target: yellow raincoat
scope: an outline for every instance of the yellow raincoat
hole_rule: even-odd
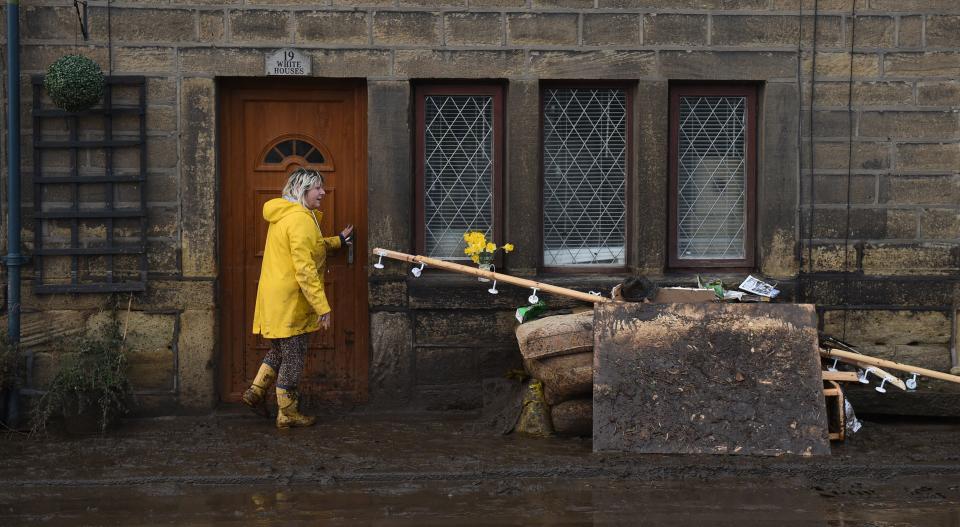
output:
[[[331,311],[324,290],[324,276],[327,250],[340,248],[340,236],[323,237],[319,227],[322,214],[310,210],[297,203],[281,198],[276,198],[264,203],[263,218],[269,222],[254,315],[253,332],[269,339],[290,337],[319,330],[318,317]]]

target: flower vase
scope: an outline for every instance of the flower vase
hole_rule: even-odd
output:
[[[478,264],[478,268],[483,271],[494,272],[495,268],[494,264],[490,262],[481,262]],[[477,281],[484,282],[489,282],[489,279],[481,276],[479,276]]]

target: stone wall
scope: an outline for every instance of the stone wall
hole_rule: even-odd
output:
[[[104,1],[90,1],[90,41],[79,40],[71,1],[39,0],[21,6],[23,89],[24,215],[31,216],[30,78],[64,53],[83,52],[117,74],[146,75],[151,266],[148,293],[133,295],[132,311],[150,323],[137,388],[157,400],[156,408],[206,408],[216,400],[217,155],[216,110],[218,76],[263,76],[265,52],[292,46],[312,56],[313,76],[366,78],[368,92],[370,245],[409,251],[412,246],[412,87],[428,79],[492,79],[506,86],[506,238],[519,248],[504,261],[511,273],[529,276],[536,274],[539,188],[539,93],[544,80],[627,80],[633,96],[632,237],[628,242],[631,270],[671,283],[688,283],[693,278],[666,270],[667,123],[669,84],[677,80],[747,80],[761,85],[758,175],[758,271],[783,283],[786,298],[819,303],[825,329],[887,356],[908,357],[930,367],[949,367],[950,313],[960,298],[960,6],[951,0],[820,0],[818,17],[813,18],[813,0],[502,0],[228,1],[112,2],[110,30]],[[505,285],[494,298],[470,278],[430,274],[416,282],[396,263],[371,275],[371,401],[431,409],[469,409],[483,405],[483,378],[493,378],[518,365],[510,315],[528,294]],[[23,309],[36,318],[55,311],[78,325],[106,305],[126,306],[125,299],[99,295],[37,296],[30,293],[28,268]],[[580,277],[554,281],[606,290],[623,277]],[[39,378],[55,356],[42,338],[35,343]],[[852,113],[846,110],[853,43]],[[877,327],[901,329],[878,339]],[[851,143],[853,161],[848,179],[847,160]],[[840,306],[860,307],[843,316]]]

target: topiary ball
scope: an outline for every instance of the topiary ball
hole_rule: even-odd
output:
[[[99,65],[89,58],[79,55],[64,55],[48,67],[44,82],[45,89],[56,106],[71,112],[77,112],[89,109],[101,100],[104,90],[104,75]]]

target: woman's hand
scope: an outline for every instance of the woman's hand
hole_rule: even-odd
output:
[[[344,243],[352,243],[353,234],[354,230],[354,226],[352,224],[348,224],[340,233],[340,237]]]
[[[320,329],[324,330],[328,330],[330,327],[330,313],[325,313],[327,314],[320,315],[318,319],[318,323],[320,327]]]

